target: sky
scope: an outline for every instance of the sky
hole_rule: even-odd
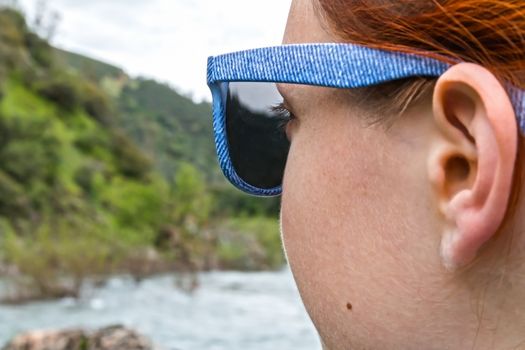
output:
[[[47,0],[48,12],[57,11],[60,15],[56,33],[51,40],[55,46],[86,55],[119,66],[132,76],[143,76],[167,83],[183,94],[191,96],[197,101],[211,99],[206,83],[206,64],[208,56],[239,50],[280,44],[284,30],[291,0],[87,0]],[[28,15],[29,19],[33,18],[36,5],[39,0],[18,0]]]

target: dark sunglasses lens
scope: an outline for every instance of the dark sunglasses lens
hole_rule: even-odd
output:
[[[262,189],[272,189],[281,185],[290,144],[286,136],[285,127],[287,116],[275,108],[283,101],[274,83],[244,83],[230,83],[226,106],[226,125],[230,156],[235,170],[239,177],[248,184]]]

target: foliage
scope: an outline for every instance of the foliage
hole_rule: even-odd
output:
[[[119,131],[114,131],[112,134],[112,148],[115,155],[116,164],[122,173],[126,176],[133,178],[142,179],[146,178],[151,169],[151,161],[147,155],[143,154],[133,142],[129,138]]]
[[[117,250],[116,243],[108,244],[105,237],[101,237],[98,225],[84,222],[80,225],[63,220],[56,222],[47,219],[30,237],[18,236],[11,230],[4,231],[2,245],[4,258],[14,264],[21,273],[15,281],[15,289],[27,299],[38,297],[51,298],[69,295],[78,296],[82,285],[86,277],[106,274],[112,270],[118,256],[113,253]]]
[[[149,183],[142,183],[119,177],[112,179],[110,183],[105,183],[96,185],[99,199],[106,209],[112,213],[112,219],[116,227],[120,228],[121,233],[127,232],[128,237],[124,238],[130,243],[141,245],[146,245],[151,244],[154,235],[153,233],[158,229],[160,224],[166,222],[167,218],[166,207],[167,209],[168,199],[167,195],[168,191],[167,184],[163,179],[157,178]]]
[[[84,81],[80,88],[81,97],[80,101],[87,114],[93,117],[95,120],[104,125],[108,125],[112,124],[111,115],[114,114],[113,106],[109,98],[94,82]]]
[[[243,269],[249,268],[253,269],[268,268],[273,269],[281,267],[284,263],[284,256],[281,244],[280,234],[278,221],[273,218],[259,217],[243,218],[232,218],[226,221],[222,226],[217,249],[219,258],[222,263],[226,268]]]
[[[13,10],[0,8],[0,268],[5,264],[16,267],[20,273],[12,280],[16,288],[25,297],[76,295],[85,278],[97,278],[116,270],[141,274],[153,270],[145,264],[158,254],[169,264],[173,262],[177,269],[227,268],[252,269],[277,267],[283,263],[276,218],[279,208],[279,201],[246,196],[226,184],[216,163],[209,103],[196,103],[165,85],[146,79],[129,79],[121,69],[81,56],[54,49],[48,42],[29,30],[22,15]],[[239,219],[226,219],[236,215]]]
[[[210,188],[211,191],[215,200],[215,203],[213,207],[214,211],[212,215],[221,217],[240,216],[246,217],[249,216],[260,216],[277,217],[280,209],[280,205],[279,198],[275,197],[264,197],[248,196],[235,188],[229,184],[225,185],[221,184]]]
[[[80,93],[76,84],[72,82],[73,78],[65,74],[61,74],[59,75],[53,75],[40,80],[33,84],[33,88],[37,94],[53,102],[68,112],[74,111],[80,103]]]
[[[163,85],[151,80],[139,79],[132,84],[125,86],[122,90],[118,100],[121,124],[129,135],[150,154],[155,154],[156,162],[156,168],[167,178],[171,178],[182,162],[188,162],[194,164],[210,181],[219,178],[219,172],[216,164],[210,115],[211,108],[208,103],[196,104],[188,98],[181,96],[167,86]]]
[[[123,70],[117,67],[74,53],[59,49],[55,49],[55,53],[60,63],[64,66],[68,66],[73,69],[80,72],[92,81],[98,83],[102,81],[102,79],[106,77],[117,78],[124,76],[125,74]]]
[[[189,219],[194,220],[196,224],[203,225],[208,221],[211,207],[211,197],[208,192],[203,178],[196,168],[188,163],[183,163],[178,170],[175,181],[173,201],[175,206],[173,214],[173,218],[176,223],[183,223]]]
[[[26,34],[25,43],[31,57],[35,60],[36,64],[42,67],[49,68],[53,65],[54,53],[49,43],[45,40],[44,40],[34,33],[28,32]]]

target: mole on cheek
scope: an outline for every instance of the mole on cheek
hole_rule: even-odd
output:
[[[353,307],[351,303],[349,301],[346,305],[347,310],[351,311]]]

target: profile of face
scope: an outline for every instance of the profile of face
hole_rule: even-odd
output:
[[[524,322],[522,312],[523,279],[510,274],[501,277],[497,258],[504,253],[511,258],[520,257],[519,249],[502,252],[504,243],[500,244],[498,230],[504,220],[512,188],[518,137],[514,111],[505,89],[489,71],[478,64],[461,63],[452,67],[438,79],[432,93],[407,110],[388,127],[367,122],[366,109],[352,101],[347,91],[321,87],[279,84],[279,90],[295,118],[287,128],[291,144],[283,184],[281,223],[284,248],[302,299],[326,349],[415,349],[494,349],[519,348]],[[295,0],[292,4],[283,43],[341,42],[321,20],[312,0]],[[463,271],[487,249],[494,252],[494,258],[486,257],[473,270]]]

